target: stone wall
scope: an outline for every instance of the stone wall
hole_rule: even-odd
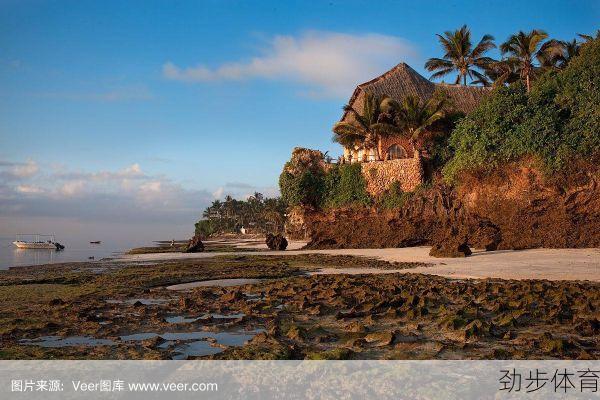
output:
[[[373,196],[377,196],[385,191],[395,182],[399,182],[401,187],[404,192],[411,192],[419,185],[423,182],[423,173],[421,161],[417,153],[415,153],[415,157],[410,158],[382,161],[363,163],[361,165],[362,173],[365,179],[368,193]]]

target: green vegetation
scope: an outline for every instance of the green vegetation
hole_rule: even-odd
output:
[[[560,177],[567,177],[567,167],[574,168],[581,163],[595,163],[600,152],[600,36],[579,35],[586,42],[551,40],[544,31],[536,29],[511,35],[500,47],[502,60],[493,60],[484,54],[495,46],[492,35],[484,35],[477,45],[472,44],[470,31],[464,26],[458,30],[446,32],[438,37],[445,52],[442,58],[430,59],[425,66],[437,77],[457,73],[456,83],[491,85],[490,95],[469,115],[453,113],[449,98],[440,91],[425,101],[412,95],[399,100],[366,93],[362,114],[347,105],[343,108],[352,118],[333,127],[334,141],[348,148],[374,152],[377,159],[381,158],[378,147],[381,139],[387,136],[402,136],[408,139],[415,151],[421,153],[426,180],[430,185],[441,173],[446,182],[456,183],[463,172],[487,173],[502,165],[522,159],[533,159],[546,174],[561,172]],[[402,208],[411,194],[402,192],[398,183],[376,199],[368,195],[359,164],[328,165],[322,152],[299,149],[285,167],[279,181],[283,201],[290,206],[302,205],[318,209],[351,206],[376,206],[382,209]]]
[[[280,191],[284,202],[289,205],[304,205],[318,207],[322,202],[323,195],[325,191],[325,177],[324,172],[319,171],[315,172],[307,170],[295,175],[289,172],[284,169],[279,179]]]
[[[371,199],[366,190],[366,184],[361,172],[361,168],[360,164],[348,164],[346,165],[333,165],[325,177],[325,186],[326,190],[322,202],[326,208],[333,208],[348,205],[370,205]]]
[[[203,218],[195,224],[195,233],[204,237],[222,233],[238,233],[243,226],[250,233],[259,233],[278,232],[282,231],[285,218],[286,203],[281,198],[266,198],[260,193],[256,193],[245,200],[237,200],[228,195],[224,201],[215,200],[203,213]]]
[[[366,93],[363,116],[358,113],[349,105],[344,106],[345,111],[354,115],[352,122],[339,122],[334,125],[333,130],[334,134],[333,141],[338,143],[347,148],[370,150],[374,150],[377,160],[381,160],[378,143],[383,137],[407,137],[415,151],[422,152],[433,142],[437,131],[444,126],[452,114],[447,111],[449,103],[448,97],[444,92],[436,91],[433,96],[426,101],[422,101],[418,96],[409,95],[399,101],[393,99],[389,97],[374,96]]]
[[[524,84],[516,83],[508,87],[499,88],[474,111],[462,120],[452,134],[450,143],[456,153],[444,169],[444,176],[449,181],[455,181],[461,171],[490,170],[500,164],[515,161],[525,156],[532,156],[539,161],[546,172],[557,172],[572,162],[595,156],[600,151],[600,57],[600,39],[582,45],[579,56],[575,57],[563,71],[548,71],[533,82],[529,94]]]
[[[292,174],[288,169],[284,169],[279,180],[282,197],[287,204],[291,206],[301,205],[319,208],[332,208],[353,205],[369,205],[372,201],[366,190],[366,184],[361,172],[361,164],[348,164],[346,165],[332,165],[328,168],[324,168],[320,171],[298,171],[296,175]]]
[[[344,111],[353,115],[353,122],[339,122],[334,125],[333,130],[334,134],[333,141],[339,143],[346,148],[367,149],[374,149],[376,154],[376,159],[381,161],[381,155],[379,154],[378,143],[382,137],[396,135],[401,135],[402,131],[398,125],[393,123],[394,118],[392,111],[396,102],[388,97],[377,96],[367,93],[364,100],[362,114],[357,112],[350,104],[344,106]]]
[[[389,189],[379,197],[377,203],[380,208],[389,210],[402,208],[406,202],[413,194],[412,192],[403,192],[398,182],[396,182],[391,185]]]
[[[515,34],[509,36],[507,40],[499,46],[503,58],[497,61],[483,54],[496,47],[493,36],[485,34],[475,47],[472,42],[470,29],[465,25],[459,29],[436,35],[445,54],[440,58],[431,58],[424,64],[427,70],[433,72],[431,79],[437,79],[452,73],[457,73],[455,84],[478,84],[497,87],[503,86],[520,81],[530,90],[532,81],[545,72],[551,70],[557,70],[565,68],[574,57],[578,55],[580,46],[576,39],[569,41],[563,41],[554,39],[548,40],[548,34],[542,30],[534,29],[529,32],[520,31]],[[587,43],[593,40],[592,36],[579,34]]]

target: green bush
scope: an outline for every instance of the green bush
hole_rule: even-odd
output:
[[[334,165],[326,171],[308,170],[298,171],[295,175],[289,172],[287,163],[279,179],[280,191],[283,199],[289,206],[302,205],[308,205],[317,208],[327,208],[351,205],[370,205],[372,200],[366,191],[366,184],[361,172],[361,164],[341,165]]]
[[[446,178],[453,181],[459,171],[478,168],[493,168],[499,163],[507,161],[513,157],[522,155],[525,151],[520,142],[522,136],[521,125],[527,118],[527,96],[522,85],[516,85],[512,87],[499,89],[482,103],[479,107],[461,121],[453,132],[449,142],[454,152],[454,156],[444,168],[443,173]]]
[[[443,169],[444,178],[454,182],[462,171],[477,170],[490,170],[501,164],[517,160],[525,156],[535,156],[547,173],[559,171],[575,159],[588,157],[600,152],[600,41],[596,40],[583,46],[580,54],[562,72],[549,72],[536,80],[529,95],[522,85],[517,83],[509,87],[496,89],[478,108],[458,123],[449,141],[455,155]]]
[[[293,175],[284,169],[279,178],[279,185],[282,198],[289,206],[302,205],[308,205],[318,207],[322,204],[325,190],[325,181],[324,174],[317,172],[313,172],[306,170],[297,175]]]
[[[600,39],[583,44],[579,56],[572,60],[566,69],[559,75],[560,91],[556,97],[556,103],[565,109],[569,110],[570,116],[564,130],[567,143],[583,155],[592,155],[600,149]]]
[[[213,234],[217,232],[217,228],[214,222],[210,220],[206,219],[202,220],[199,220],[195,225],[195,233],[196,235],[200,235],[206,238]]]
[[[379,198],[377,203],[380,208],[389,210],[394,209],[398,209],[402,208],[408,199],[412,196],[413,192],[403,192],[399,183],[398,182],[394,182],[387,191],[382,194]]]
[[[366,183],[361,171],[361,164],[349,164],[347,165],[335,165],[329,170],[325,177],[325,195],[323,205],[328,208],[332,208],[350,205],[369,205],[372,201],[366,190]]]

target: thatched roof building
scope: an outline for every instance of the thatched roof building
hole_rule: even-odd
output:
[[[401,100],[408,95],[415,95],[425,101],[429,99],[436,90],[444,90],[448,95],[454,108],[458,111],[468,113],[474,109],[485,95],[489,92],[489,88],[484,87],[472,86],[453,85],[441,83],[433,83],[421,75],[405,63],[401,63],[396,66],[382,75],[362,84],[358,85],[354,91],[348,103],[353,108],[358,112],[362,114],[362,104],[364,97],[364,93],[369,93],[381,96],[388,96],[396,100]],[[343,121],[348,117],[348,112],[345,112],[340,120]]]
[[[390,70],[378,77],[357,86],[348,103],[357,113],[362,114],[365,93],[381,96],[387,96],[399,101],[407,96],[412,95],[419,97],[422,101],[427,101],[437,89],[447,93],[451,106],[455,111],[462,112],[466,114],[474,110],[490,89],[485,87],[454,85],[432,82],[421,75],[405,63],[401,63]],[[415,153],[407,138],[397,137],[381,139],[377,150],[384,160],[400,158],[411,158]],[[344,148],[344,157],[345,161],[372,161],[376,159],[374,149],[354,149]],[[353,122],[354,114],[345,111],[340,121],[347,122]]]

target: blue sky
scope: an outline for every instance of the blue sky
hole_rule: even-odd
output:
[[[0,1],[0,235],[43,223],[54,226],[59,220],[68,234],[68,224],[117,223],[146,227],[152,222],[178,235],[190,230],[193,221],[207,203],[228,193],[241,197],[256,190],[274,195],[281,167],[295,146],[318,148],[336,155],[341,151],[330,140],[330,130],[355,85],[374,77],[403,60],[422,73],[424,60],[441,54],[434,34],[468,24],[477,40],[487,32],[501,41],[514,31],[540,28],[559,39],[572,39],[576,34],[596,31],[600,17],[600,1],[451,1],[447,2],[283,1],[57,1]]]

